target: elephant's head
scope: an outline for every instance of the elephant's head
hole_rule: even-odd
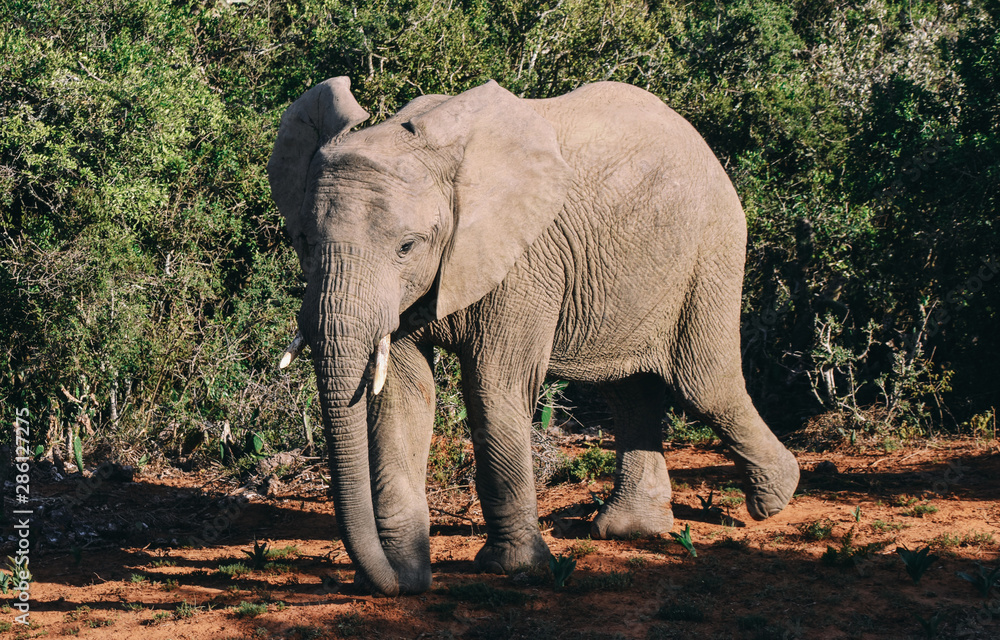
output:
[[[369,117],[352,96],[347,77],[329,79],[305,93],[285,111],[268,169],[271,188],[308,282],[298,320],[300,333],[312,350],[329,450],[337,519],[348,552],[364,581],[385,595],[427,587],[403,583],[379,542],[387,536],[382,519],[376,524],[368,455],[378,455],[379,442],[368,443],[367,411],[370,395],[380,390],[391,338],[475,303],[501,282],[520,255],[553,220],[562,207],[571,172],[560,153],[554,128],[527,103],[491,82],[454,97],[426,96],[414,100],[388,121],[354,132],[349,131]]]

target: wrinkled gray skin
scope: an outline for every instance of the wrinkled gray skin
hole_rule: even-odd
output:
[[[354,99],[344,76],[315,86],[286,111],[268,168],[274,199],[282,212],[308,282],[298,322],[313,355],[329,449],[337,523],[361,584],[383,595],[425,591],[431,582],[425,476],[434,413],[433,344],[455,352],[460,359],[487,539],[476,560],[481,570],[498,571],[547,560],[550,554],[539,532],[529,443],[532,414],[545,375],[601,384],[616,422],[617,462],[614,491],[592,524],[595,538],[664,533],[672,528],[671,489],[661,445],[661,421],[668,390],[724,440],[744,476],[749,515],[761,520],[783,509],[798,483],[798,464],[762,421],[746,393],[741,369],[739,320],[747,227],[740,202],[725,172],[695,129],[654,96],[630,85],[599,82],[554,99],[522,100],[491,82],[454,97],[424,95],[382,124],[349,132],[369,116]],[[376,397],[369,383],[376,344],[387,333],[393,333],[386,386]]]

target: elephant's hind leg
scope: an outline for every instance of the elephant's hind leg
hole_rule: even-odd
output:
[[[649,536],[669,532],[673,525],[673,517],[671,507],[671,487],[662,449],[662,421],[666,391],[665,382],[658,375],[640,374],[609,384],[605,389],[605,396],[614,420],[617,458],[614,490],[603,506],[592,524],[592,535],[599,539],[628,537],[636,535]]]
[[[742,372],[738,325],[741,276],[713,282],[704,279],[697,283],[690,295],[688,309],[678,335],[672,371],[665,373],[686,408],[711,427],[734,454],[736,466],[742,473],[748,511],[755,520],[763,520],[781,511],[791,499],[800,477],[796,459],[779,441],[761,418],[746,391]],[[732,282],[728,289],[717,282]]]

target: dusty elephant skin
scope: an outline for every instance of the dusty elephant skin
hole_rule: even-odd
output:
[[[744,477],[750,516],[762,520],[785,507],[798,482],[798,464],[759,417],[746,392],[740,364],[739,319],[747,227],[739,200],[724,170],[694,128],[654,96],[630,85],[597,82],[558,98],[524,101],[491,82],[456,96],[420,96],[383,124],[350,132],[369,116],[352,97],[347,77],[327,80],[304,94],[285,112],[268,169],[272,188],[308,282],[297,323],[314,360],[330,457],[337,521],[360,583],[383,594],[421,592],[431,584],[425,476],[434,410],[433,345],[459,354],[477,469],[476,482],[489,535],[476,560],[482,570],[499,571],[546,561],[550,553],[539,532],[529,442],[532,414],[544,375],[601,383],[616,423],[617,465],[614,490],[593,523],[593,534],[600,538],[666,532],[673,526],[670,484],[662,450],[661,419],[668,391],[713,428],[731,449]]]

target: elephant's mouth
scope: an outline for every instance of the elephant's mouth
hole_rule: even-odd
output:
[[[387,333],[379,342],[372,354],[364,375],[365,385],[370,387],[373,395],[377,395],[381,392],[387,376],[391,335]],[[290,365],[304,349],[307,341],[299,330],[280,358],[278,368],[283,369]]]

